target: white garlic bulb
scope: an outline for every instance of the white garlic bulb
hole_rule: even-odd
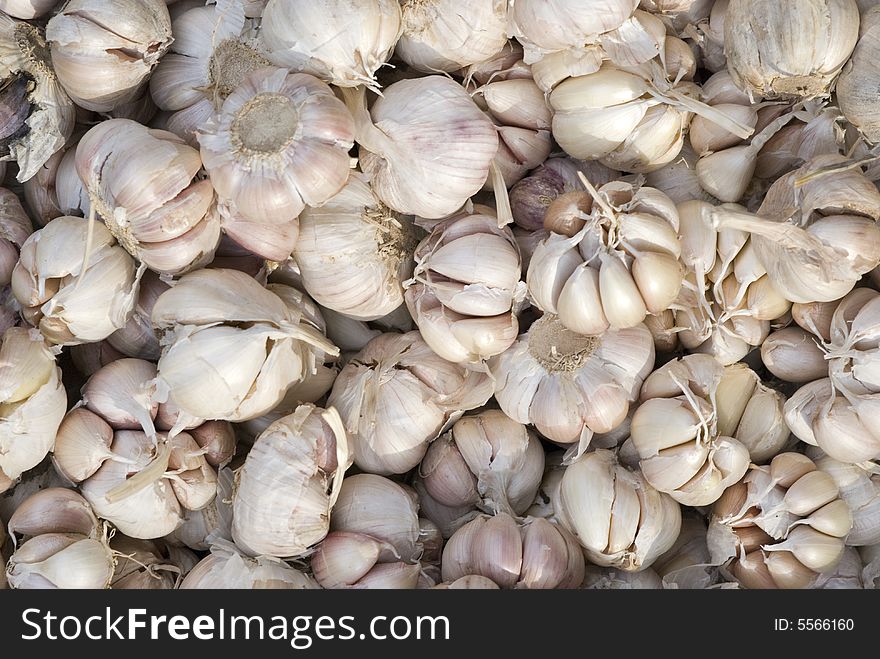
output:
[[[199,562],[187,575],[180,585],[180,589],[292,589],[299,590],[320,588],[312,578],[277,558],[269,556],[247,557],[233,543],[218,539],[212,546],[210,554]]]
[[[836,567],[844,553],[844,540],[852,525],[852,516],[848,506],[839,496],[838,488],[830,475],[818,469],[815,463],[804,455],[795,453],[780,453],[766,466],[753,465],[741,482],[730,488],[714,506],[708,537],[709,547],[714,564],[723,563],[740,585],[747,588],[804,588],[812,585],[820,573],[831,571]]]
[[[670,548],[678,537],[681,524],[681,514],[679,506],[669,495],[658,492],[646,482],[640,472],[629,470],[618,463],[614,453],[604,449],[598,449],[583,456],[566,468],[561,478],[555,504],[556,515],[562,525],[572,533],[582,545],[589,560],[600,566],[613,567],[627,571],[639,571],[649,567],[656,559]]]
[[[450,419],[486,403],[492,394],[492,382],[488,375],[449,362],[434,353],[416,331],[403,334],[384,333],[374,339],[347,363],[338,376],[328,399],[328,405],[338,410],[349,433],[354,461],[361,469],[378,474],[404,473],[417,465],[424,456],[430,442],[436,438]]]
[[[16,21],[0,12],[0,80],[4,80],[3,103],[6,115],[4,121],[3,160],[16,160],[19,168],[17,180],[23,182],[33,178],[50,157],[62,148],[73,131],[75,120],[75,108],[59,82],[51,63],[47,45],[42,31],[28,23]]]
[[[495,397],[505,414],[521,424],[533,424],[542,435],[555,442],[563,444],[579,443],[578,453],[585,449],[594,433],[609,432],[622,423],[644,380],[653,366],[655,353],[651,333],[642,325],[589,337],[572,332],[553,314],[545,314],[505,352],[490,361],[489,366],[495,381]]]
[[[525,294],[519,279],[521,272],[520,257],[516,242],[509,228],[500,228],[488,209],[474,207],[474,214],[454,217],[434,225],[430,235],[420,242],[414,253],[416,263],[412,281],[406,282],[405,302],[426,343],[442,358],[458,363],[481,361],[505,351],[517,337],[519,327],[514,308]]]
[[[363,91],[342,90],[355,120],[357,141],[360,146],[360,168],[368,177],[375,193],[384,204],[399,212],[436,220],[453,213],[484,186],[498,148],[498,136],[492,121],[479,109],[464,88],[449,78],[436,75],[409,80],[402,80],[387,87],[367,112]]]
[[[301,381],[316,370],[325,355],[336,355],[339,351],[304,318],[302,308],[285,300],[240,271],[210,268],[187,274],[158,298],[153,309],[152,318],[154,326],[163,333],[163,351],[158,363],[158,386],[181,411],[198,418],[241,421],[257,417],[272,409],[282,398],[291,384]]]
[[[403,303],[403,282],[412,272],[411,254],[416,244],[416,230],[410,219],[401,216],[378,200],[362,174],[353,173],[345,187],[336,195],[320,206],[306,208],[299,217],[300,234],[294,252],[305,290],[322,306],[358,320],[374,320],[388,314]]]
[[[302,405],[293,413],[271,424],[256,440],[238,474],[233,500],[232,536],[238,547],[253,555],[271,555],[283,558],[302,555],[313,545],[321,541],[329,530],[330,513],[342,484],[343,475],[351,462],[346,434],[337,412],[331,408],[325,411],[310,405]]]
[[[23,308],[22,313],[26,320],[39,328],[48,341],[64,345],[100,341],[125,325],[134,308],[143,267],[137,269],[133,258],[115,240],[108,229],[102,223],[94,226],[90,253],[86,255],[90,226],[82,218],[62,216],[51,221],[43,228],[30,235],[22,247],[20,259],[12,273],[12,292]]]
[[[855,0],[808,0],[792,3],[769,0],[730,0],[724,22],[724,48],[730,73],[739,87],[767,97],[811,97],[827,93],[855,47],[859,34],[859,10]],[[794,40],[785,35],[799,35]]]
[[[156,64],[172,42],[172,31],[169,13],[162,0],[69,0],[60,11],[49,20],[46,30],[46,37],[51,49],[52,63],[59,80],[71,98],[81,107],[98,112],[107,112],[137,97]]]
[[[305,0],[270,0],[263,11],[260,38],[272,63],[295,72],[307,73],[340,87],[355,87],[361,85],[377,88],[375,72],[387,62],[401,33],[401,7],[398,0],[323,0],[316,2]]]
[[[212,258],[220,239],[220,223],[211,182],[197,176],[202,165],[198,152],[171,133],[150,129],[129,119],[112,119],[100,123],[81,137],[76,150],[76,168],[90,199],[90,210],[98,214],[112,234],[126,250],[152,269],[160,273],[177,274],[206,265]],[[145,187],[142,176],[149,182]]]

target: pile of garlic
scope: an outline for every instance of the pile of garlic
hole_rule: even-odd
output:
[[[880,181],[877,2],[847,0],[0,0],[0,529],[6,588],[244,588],[335,589],[874,588],[880,562]]]

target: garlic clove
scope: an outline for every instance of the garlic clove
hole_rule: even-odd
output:
[[[75,483],[80,483],[93,475],[106,460],[115,457],[110,449],[113,438],[113,429],[99,416],[83,408],[76,408],[67,414],[58,429],[53,450],[53,461],[60,473]]]
[[[74,490],[54,487],[39,491],[26,499],[21,503],[10,518],[7,527],[10,534],[31,537],[49,533],[70,533],[93,537],[99,530],[99,523],[87,501]]]
[[[697,162],[696,170],[699,181],[705,190],[718,199],[724,202],[738,202],[744,195],[747,187],[753,176],[756,165],[756,158],[750,146],[735,146],[703,157]]]
[[[421,571],[420,564],[409,564],[401,562],[378,564],[357,582],[354,588],[365,589],[416,589]]]
[[[771,552],[765,559],[766,565],[775,582],[780,588],[793,589],[801,589],[810,587],[817,577],[816,573],[806,567],[793,555],[787,552]]]
[[[763,547],[765,551],[788,551],[800,562],[806,567],[817,572],[823,572],[833,569],[839,562],[843,555],[845,546],[843,539],[832,537],[806,526],[798,526],[791,530],[784,542]]]
[[[853,516],[847,503],[842,499],[836,499],[811,513],[803,522],[812,528],[827,535],[844,539],[853,527]]]
[[[155,365],[144,360],[126,358],[113,361],[92,375],[83,388],[83,399],[88,409],[101,417],[115,429],[143,429],[146,434],[155,433],[153,422],[159,404],[152,400],[153,382],[157,374]]]
[[[609,324],[602,308],[599,284],[599,271],[586,263],[581,263],[567,280],[558,296],[556,307],[560,319],[566,327],[577,333],[589,336],[601,334],[609,328]]]
[[[677,297],[682,284],[682,272],[681,267],[677,259],[669,255],[655,252],[645,252],[635,258],[632,267],[632,275],[649,313],[656,314],[668,309]]]
[[[816,470],[816,464],[806,456],[802,454],[791,452],[785,452],[774,457],[770,464],[770,473],[773,479],[773,482],[782,487],[789,488],[802,478]]]
[[[640,466],[645,477],[652,486],[663,492],[672,492],[683,486],[696,476],[705,463],[709,455],[709,446],[688,443],[660,451],[656,456],[640,462]]]
[[[519,580],[523,562],[523,544],[515,521],[508,515],[502,513],[486,520],[474,537],[471,547],[475,562],[477,574],[482,574],[493,580],[501,588],[513,588]]]
[[[599,287],[604,313],[612,329],[618,329],[631,327],[641,322],[647,314],[647,309],[636,284],[632,276],[620,259],[613,255],[600,253]]]
[[[333,589],[351,587],[367,574],[377,563],[385,544],[367,535],[347,532],[330,532],[317,547],[311,558],[311,565],[315,578],[322,588]]]
[[[778,587],[767,567],[766,560],[762,551],[753,551],[735,561],[731,569],[732,574],[743,587],[751,589],[777,589]]]
[[[775,376],[789,382],[802,383],[809,382],[828,376],[828,363],[814,336],[799,327],[788,327],[771,333],[761,345],[761,353],[762,361]]]
[[[784,500],[787,510],[799,516],[806,516],[828,503],[837,499],[839,492],[836,484],[829,474],[816,470],[805,474],[790,486],[787,491]]]
[[[421,463],[419,471],[427,490],[438,502],[451,507],[473,505],[480,501],[480,496],[476,489],[477,482],[449,435],[436,439],[430,446]]]
[[[522,532],[522,563],[520,580],[516,584],[518,588],[539,589],[556,588],[567,577],[568,559],[568,546],[559,529],[545,519],[536,519],[526,525]]]

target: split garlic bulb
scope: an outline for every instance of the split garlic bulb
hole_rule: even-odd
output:
[[[582,545],[589,560],[597,565],[631,571],[639,571],[649,567],[661,555],[673,546],[678,536],[681,525],[681,512],[678,504],[669,495],[658,492],[646,482],[640,472],[630,470],[619,464],[614,453],[604,449],[598,449],[581,457],[566,468],[561,478],[555,504],[556,515],[561,525],[568,529]]]
[[[102,224],[94,224],[90,253],[85,257],[89,225],[83,218],[62,216],[51,221],[43,228],[30,235],[22,247],[20,259],[12,273],[12,291],[22,308],[22,316],[33,325],[37,326],[49,342],[65,345],[99,341],[125,325],[132,312],[137,298],[139,281],[144,268],[137,268],[133,259],[115,240],[108,229]]]
[[[855,0],[800,0],[796,2],[778,2],[774,0],[730,0],[724,22],[724,48],[730,73],[737,85],[743,89],[767,97],[811,97],[827,93],[855,47],[859,34],[859,10]],[[792,39],[786,35],[798,35]]]
[[[10,16],[21,19],[31,19],[38,18],[46,14],[58,4],[58,0],[0,0],[0,11]]]
[[[417,331],[404,334],[384,333],[374,339],[347,363],[338,376],[328,399],[328,405],[338,410],[349,433],[354,461],[362,470],[378,474],[392,474],[405,473],[417,465],[424,456],[430,442],[438,436],[447,422],[463,412],[484,405],[492,395],[492,383],[488,375],[449,362],[434,353]]]
[[[101,589],[109,587],[114,571],[116,560],[108,544],[105,530],[86,500],[72,489],[48,488],[34,494],[23,501],[10,518],[8,527],[16,548],[6,566],[6,577],[10,587],[17,589]]]
[[[270,0],[262,13],[260,38],[273,64],[298,72],[308,73],[339,87],[354,87],[362,85],[377,89],[375,72],[387,62],[401,33],[401,7],[398,0],[324,0],[317,2],[306,0]]]
[[[398,560],[394,546],[373,536],[357,532],[333,531],[316,548],[311,557],[310,564],[316,581],[325,589],[416,589],[422,568],[419,563]]]
[[[402,0],[401,5],[403,31],[395,49],[395,55],[417,70],[429,73],[450,72],[488,60],[499,52],[507,43],[507,23],[508,9],[506,0],[479,0],[463,3],[458,0]]]
[[[22,473],[38,465],[52,449],[57,431],[67,407],[67,396],[61,380],[61,370],[56,364],[56,356],[36,330],[16,327],[5,330],[0,347],[0,465],[0,492],[9,489],[20,477]]]
[[[343,89],[348,106],[355,118],[357,142],[360,146],[360,167],[370,180],[373,190],[382,202],[398,212],[434,219],[452,214],[484,186],[498,148],[498,135],[492,122],[479,108],[464,89],[450,78],[434,75],[410,80],[402,80],[387,87],[367,112],[363,89],[356,92]]]
[[[434,225],[430,235],[419,244],[414,253],[415,269],[405,294],[407,306],[425,341],[435,353],[452,362],[460,363],[481,361],[503,352],[516,340],[519,327],[514,308],[525,294],[520,280],[521,268],[518,246],[509,228],[498,228],[498,222],[489,209],[476,207],[473,214],[454,217]]]
[[[490,579],[501,588],[548,589],[576,588],[583,582],[585,565],[582,550],[573,536],[562,527],[540,518],[527,518],[520,523],[505,512],[492,516],[480,516],[461,527],[445,544],[442,560],[442,579],[447,582],[456,580],[467,575],[478,575]]]
[[[753,465],[743,480],[727,490],[724,495],[713,507],[708,539],[713,562],[719,564],[723,563],[740,585],[747,588],[806,588],[814,583],[819,574],[834,570],[844,553],[844,540],[852,525],[852,516],[848,506],[839,496],[838,487],[830,475],[818,469],[815,463],[804,455],[795,453],[780,453],[766,466]]]
[[[160,273],[177,274],[206,265],[212,258],[220,239],[220,222],[215,206],[214,190],[210,181],[197,176],[202,165],[198,152],[173,133],[151,129],[129,119],[112,119],[100,123],[81,137],[76,150],[76,168],[90,199],[91,209],[98,214],[112,234],[126,250],[150,268]]]
[[[532,431],[497,410],[488,410],[477,414],[465,416],[455,422],[451,429],[431,444],[419,467],[422,483],[429,494],[437,501],[446,506],[459,507],[477,504],[491,512],[504,512],[514,515],[523,514],[534,500],[544,472],[544,454],[540,442]]]
[[[378,200],[369,184],[361,174],[353,173],[345,187],[337,194],[319,207],[307,207],[299,217],[300,232],[294,252],[305,290],[322,306],[357,320],[374,320],[391,312],[403,303],[403,283],[412,273],[412,252],[416,244],[416,230],[409,218],[401,216]]]
[[[315,371],[325,356],[338,354],[338,350],[304,318],[302,308],[266,289],[250,277],[238,271],[225,269],[205,269],[184,275],[174,286],[159,297],[153,308],[153,325],[163,333],[163,351],[158,363],[158,383],[170,401],[185,413],[198,418],[242,421],[260,416],[278,404],[291,384],[301,381]]]
[[[489,366],[495,381],[495,397],[505,414],[521,424],[533,424],[540,433],[552,441],[563,444],[579,443],[579,453],[585,449],[594,433],[610,432],[623,422],[645,378],[652,369],[655,355],[652,334],[642,325],[592,336],[580,335],[566,328],[556,315],[544,314],[505,352],[490,361]]]
[[[331,408],[325,411],[310,405],[302,405],[293,413],[274,422],[257,438],[238,474],[233,500],[232,536],[238,547],[252,555],[270,555],[283,558],[301,556],[313,545],[321,541],[329,530],[330,513],[341,488],[344,473],[351,463],[346,434],[337,412]]]
[[[158,0],[69,0],[60,11],[49,20],[46,30],[46,37],[51,49],[52,64],[60,82],[70,97],[81,107],[98,112],[108,112],[120,105],[131,101],[138,96],[156,64],[172,43],[171,21],[165,2]]]
[[[52,65],[43,32],[30,24],[13,20],[0,12],[0,77],[4,88],[0,94],[0,103],[3,107],[4,120],[2,145],[0,156],[4,160],[16,160],[19,168],[17,180],[23,182],[33,178],[50,157],[62,148],[73,131],[75,119],[75,107],[59,83]]]
[[[180,589],[292,589],[299,590],[320,588],[312,578],[277,558],[269,556],[247,557],[231,542],[219,540],[212,545],[210,554],[199,562],[187,575],[180,585]]]
[[[861,15],[860,36],[850,59],[843,68],[836,86],[837,99],[841,110],[849,122],[859,129],[872,144],[880,141],[880,117],[876,111],[877,97],[871,90],[876,90],[878,82],[875,64],[878,55],[880,28],[880,6],[875,6],[870,8]]]
[[[553,232],[533,253],[526,278],[531,298],[545,312],[557,314],[561,323],[574,332],[587,335],[597,335],[606,331],[629,328],[641,324],[647,314],[659,314],[670,307],[678,295],[684,272],[679,260],[681,249],[678,236],[679,220],[675,205],[666,195],[654,189],[623,182],[612,182],[590,192],[573,192],[558,197],[548,208],[544,219],[545,227]]]

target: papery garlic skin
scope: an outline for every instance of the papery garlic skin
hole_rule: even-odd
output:
[[[293,413],[273,423],[258,437],[238,475],[233,501],[232,536],[238,546],[252,555],[270,555],[282,558],[302,555],[313,545],[321,541],[329,530],[329,518],[341,485],[343,475],[351,462],[345,431],[335,410],[321,410],[311,405],[302,405]]]
[[[23,317],[38,328],[48,341],[63,345],[100,341],[125,325],[133,310],[143,269],[137,268],[133,259],[116,241],[105,226],[95,223],[90,252],[86,261],[86,249],[89,226],[82,218],[62,216],[51,221],[43,228],[31,234],[22,247],[20,260],[13,270],[11,290],[23,308]]]
[[[166,52],[172,41],[171,23],[167,8],[162,0],[115,0],[112,4],[98,0],[69,0],[60,12],[49,20],[46,33],[52,55],[52,63],[62,85],[73,100],[82,107],[99,112],[107,112],[135,98],[162,55]]]
[[[764,0],[730,0],[724,23],[724,45],[727,56],[728,69],[739,87],[767,97],[810,97],[826,93],[855,47],[859,34],[859,11],[855,0],[811,0],[795,3],[782,3]],[[786,38],[784,34],[797,34],[797,39]]]
[[[377,88],[375,72],[388,61],[402,31],[401,8],[399,0],[358,0],[354,1],[324,0],[320,2],[277,0],[270,0],[263,11],[260,38],[273,64],[287,68],[291,71],[307,73],[340,87],[355,87],[361,85]]]
[[[409,218],[402,217],[380,202],[363,176],[354,172],[343,190],[320,206],[306,208],[299,216],[300,234],[293,254],[299,266],[305,288],[319,304],[357,320],[374,320],[391,312],[403,303],[403,283],[412,272],[411,254],[416,244],[416,229]]]
[[[253,558],[246,556],[231,542],[219,540],[212,545],[210,554],[199,562],[189,573],[180,585],[180,589],[292,589],[299,590],[320,588],[312,578],[277,558],[269,556],[260,556]]]
[[[871,143],[876,143],[880,138],[880,122],[875,109],[876,97],[871,91],[876,75],[872,62],[876,61],[880,23],[880,8],[875,6],[868,9],[861,15],[859,40],[849,60],[843,68],[836,86],[837,98],[841,110],[849,122],[859,129]]]
[[[289,304],[248,276],[238,271],[222,269],[208,269],[187,274],[157,300],[153,308],[152,318],[154,326],[163,333],[163,352],[158,363],[159,388],[184,412],[197,418],[242,421],[260,416],[274,407],[292,384],[303,380],[317,369],[326,354],[338,354],[338,350],[303,317],[302,309]]]
[[[522,424],[533,424],[540,433],[552,441],[563,444],[577,444],[578,454],[586,448],[593,434],[611,431],[624,421],[632,401],[637,398],[639,388],[653,366],[655,353],[652,336],[643,325],[590,337],[577,334],[567,329],[556,316],[545,314],[505,352],[490,361],[489,367],[495,380],[495,397],[505,414]]]
[[[433,352],[417,332],[402,334],[384,333],[373,340],[347,363],[338,376],[328,399],[328,405],[338,410],[349,433],[354,461],[363,470],[378,474],[406,473],[420,462],[430,443],[438,436],[447,422],[465,411],[485,404],[492,394],[492,384],[489,376],[446,361]]]

